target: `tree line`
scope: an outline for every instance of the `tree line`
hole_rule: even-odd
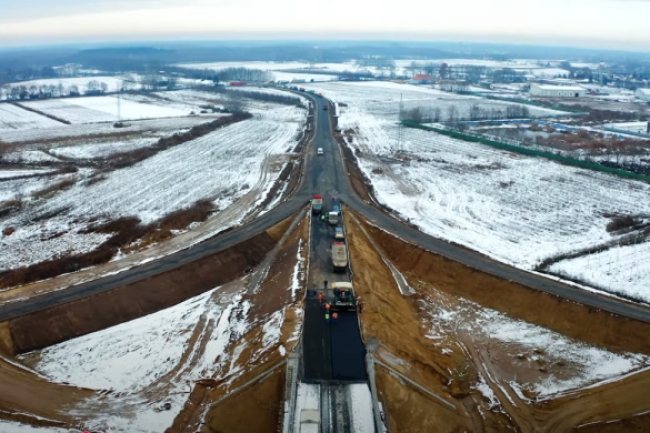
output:
[[[524,105],[511,104],[506,106],[503,110],[493,106],[488,108],[482,107],[477,103],[474,103],[466,113],[462,113],[455,104],[449,105],[444,112],[441,107],[424,108],[420,107],[416,107],[403,111],[400,115],[400,120],[406,120],[418,123],[451,122],[466,121],[474,121],[530,118],[530,109]]]

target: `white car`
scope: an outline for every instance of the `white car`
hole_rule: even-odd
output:
[[[317,154],[319,155],[323,155],[323,148],[319,147],[318,149],[317,147]]]

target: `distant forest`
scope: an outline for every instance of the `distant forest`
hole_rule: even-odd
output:
[[[54,78],[58,74],[52,67],[70,64],[82,65],[86,71],[99,70],[107,73],[130,72],[157,72],[170,69],[173,64],[190,62],[251,61],[272,61],[279,62],[292,61],[337,63],[346,61],[383,58],[391,61],[403,59],[424,60],[451,58],[489,58],[497,60],[516,58],[539,58],[568,59],[589,62],[600,62],[621,63],[621,70],[645,70],[650,64],[650,53],[639,53],[555,47],[521,46],[469,43],[364,42],[324,41],[307,42],[204,42],[152,43],[148,46],[116,46],[87,49],[71,46],[49,48],[14,50],[0,50],[0,83],[42,78]]]

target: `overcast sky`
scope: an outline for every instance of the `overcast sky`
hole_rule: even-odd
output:
[[[65,42],[91,42],[192,39],[365,39],[400,40],[451,40],[564,45],[650,51],[650,0],[413,0],[409,1],[359,0],[85,0],[0,0],[0,46],[47,44]]]

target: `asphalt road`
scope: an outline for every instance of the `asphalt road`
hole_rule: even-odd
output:
[[[402,223],[356,196],[351,189],[339,147],[331,134],[329,116],[323,110],[324,98],[316,97],[315,138],[306,151],[304,176],[301,185],[292,197],[255,221],[230,232],[169,256],[105,278],[12,304],[0,306],[0,321],[109,290],[115,287],[169,270],[236,244],[265,230],[296,212],[315,194],[319,193],[326,197],[336,193],[345,204],[375,224],[407,241],[481,271],[576,302],[619,315],[650,323],[650,308],[574,287],[543,276],[530,273],[492,260],[487,257],[451,243],[430,237]],[[316,147],[324,148],[324,156],[316,156]]]
[[[357,313],[339,311],[337,320],[326,321],[324,303],[333,301],[333,293],[329,288],[333,282],[350,282],[350,273],[333,273],[330,255],[330,246],[334,238],[334,227],[314,217],[311,222],[309,279],[311,287],[308,288],[306,299],[302,338],[301,381],[322,383],[329,382],[343,383],[354,382],[365,382],[367,378],[365,363],[365,349],[360,333]],[[324,302],[320,303],[317,296],[319,292],[324,294]],[[329,282],[326,291],[324,281]]]

